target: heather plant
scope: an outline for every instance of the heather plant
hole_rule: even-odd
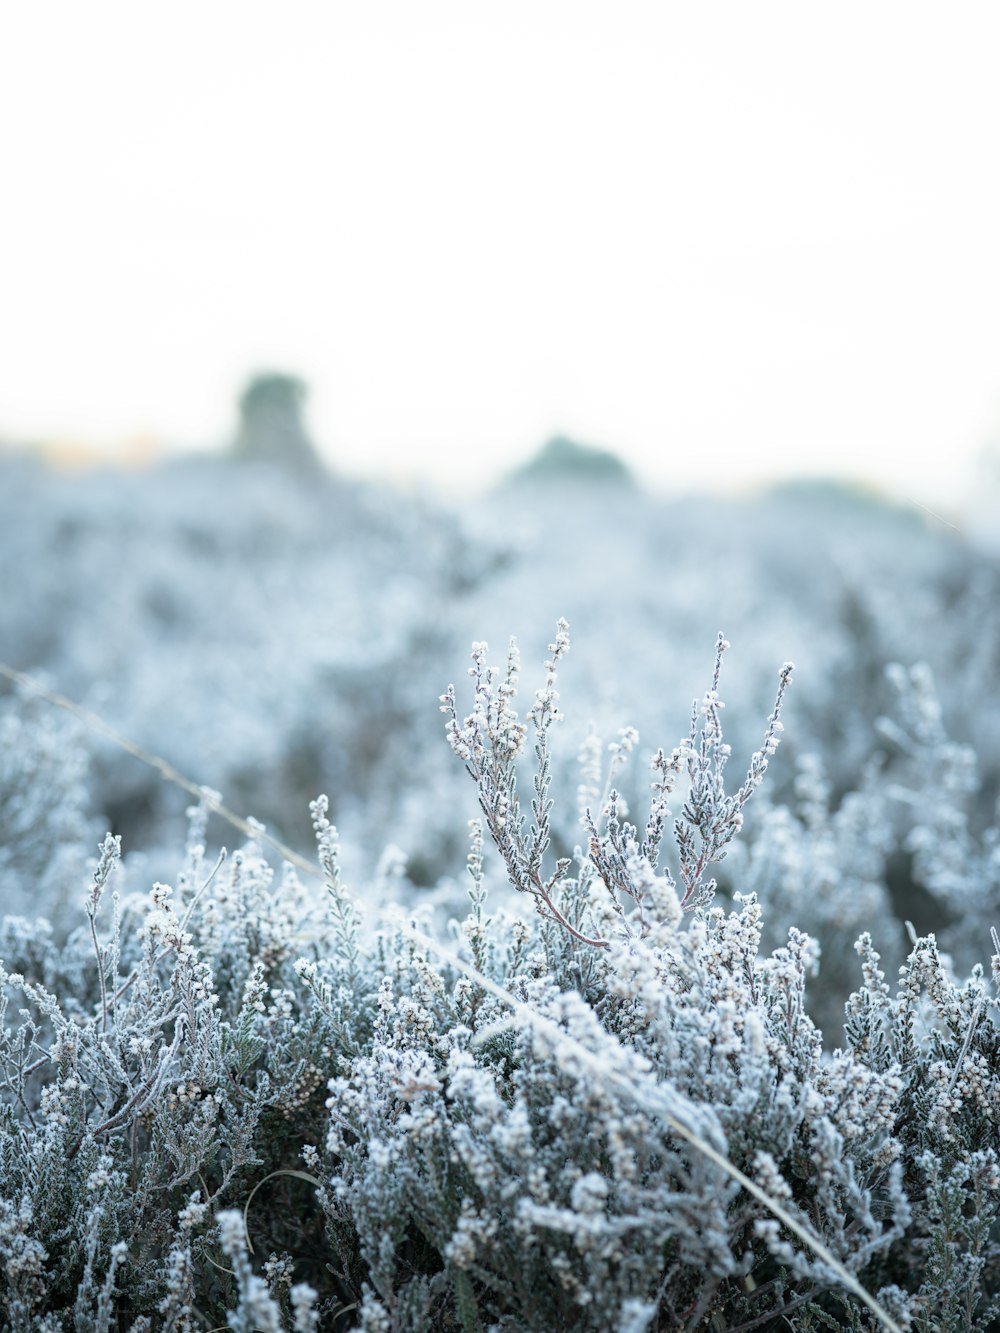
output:
[[[770,679],[775,642],[801,666],[788,727],[794,754],[820,752],[835,796],[854,788],[871,755],[874,717],[887,710],[884,663],[928,660],[939,683],[945,723],[955,736],[970,741],[968,700],[986,697],[996,677],[998,563],[931,518],[827,485],[750,497],[663,499],[637,489],[575,486],[558,500],[550,488],[519,488],[454,510],[340,476],[301,479],[266,464],[193,457],[134,474],[59,474],[8,456],[0,458],[0,581],[5,588],[2,659],[48,680],[146,748],[225,792],[231,804],[257,814],[301,851],[308,847],[307,801],[321,788],[329,791],[351,874],[366,882],[387,840],[406,848],[415,882],[433,888],[462,855],[461,769],[451,772],[428,706],[469,638],[504,635],[512,623],[547,625],[565,610],[579,646],[570,754],[592,720],[609,737],[626,718],[648,737],[676,731],[672,709],[701,688],[707,637],[723,622],[740,645],[741,668],[728,685],[727,738],[740,754],[754,747],[757,704]],[[150,878],[169,878],[183,833],[183,799],[108,746],[91,754],[87,803],[149,856]],[[985,787],[995,788],[1000,744],[995,709],[976,715],[975,740]],[[577,837],[573,808],[562,787],[553,772],[555,846]],[[441,799],[428,804],[397,758],[416,751]],[[771,791],[781,801],[790,795],[794,761],[771,773]]]
[[[981,778],[976,751],[971,744],[955,743],[947,733],[934,677],[927,665],[920,663],[908,670],[895,663],[886,672],[898,698],[893,715],[879,719],[879,731],[891,750],[886,789],[901,850],[909,859],[910,879],[927,896],[937,919],[942,942],[963,968],[970,968],[981,952],[981,941],[1000,919],[1000,800],[994,790],[992,805]]]
[[[713,672],[679,744],[652,754],[647,808],[632,816],[618,788],[640,748],[629,727],[607,749],[587,740],[571,817],[553,780],[568,629],[560,623],[540,687],[522,720],[516,647],[499,669],[474,647],[469,711],[453,688],[443,698],[448,739],[474,785],[480,813],[467,830],[468,905],[445,945],[422,911],[365,912],[344,882],[338,833],[322,796],[310,808],[322,896],[301,880],[308,865],[292,852],[275,872],[259,825],[233,855],[208,852],[209,791],[191,811],[188,840],[175,881],[136,893],[117,838],[107,836],[80,892],[77,925],[62,943],[44,921],[9,918],[0,931],[0,1321],[13,1329],[435,1330],[645,1330],[990,1329],[1000,1301],[1000,1035],[996,1002],[1000,951],[961,980],[932,937],[917,937],[892,989],[870,938],[862,934],[842,1045],[827,1051],[807,1006],[819,946],[797,926],[764,948],[765,909],[745,881],[724,904],[712,876],[741,863],[733,852],[777,747],[790,669],[784,667],[762,740],[735,783],[722,723],[720,635]],[[808,877],[810,846],[831,882],[862,813],[848,803],[836,848],[822,848],[836,817],[815,767],[799,770],[799,871]],[[563,850],[555,830],[579,818],[579,844]]]
[[[821,944],[818,971],[810,986],[809,1013],[831,1042],[839,1041],[845,1001],[856,985],[855,940],[866,931],[877,941],[883,957],[897,967],[904,957],[905,929],[895,913],[888,887],[890,859],[899,843],[882,762],[874,755],[863,771],[857,788],[836,799],[819,755],[802,754],[796,766],[792,800],[775,804],[764,791],[746,835],[735,844],[721,876],[727,895],[755,893],[763,908],[763,945],[770,950],[781,945],[793,925]]]
[[[98,832],[89,809],[88,758],[79,726],[71,718],[26,692],[0,700],[0,881],[5,911],[11,914],[33,910],[41,900],[50,914],[58,914],[66,908],[66,886]]]
[[[329,783],[339,819],[358,831],[350,843],[379,855],[378,831],[399,821],[401,779],[391,749],[400,742],[421,749],[426,701],[437,693],[449,651],[450,604],[487,576],[495,550],[467,535],[459,518],[429,503],[334,476],[302,476],[262,461],[237,464],[207,457],[179,460],[140,474],[86,473],[71,478],[0,458],[0,580],[5,592],[1,658],[15,668],[43,677],[138,744],[226,793],[231,803],[264,817],[301,851],[309,846],[308,800]],[[153,877],[170,878],[184,833],[184,799],[111,745],[91,748],[85,808],[97,810],[149,857]],[[54,914],[59,903],[44,899],[44,910]]]

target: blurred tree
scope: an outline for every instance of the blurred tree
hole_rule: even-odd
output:
[[[304,382],[297,377],[274,371],[259,373],[252,377],[239,398],[240,427],[235,447],[235,455],[240,459],[272,461],[296,470],[315,470],[319,465],[319,459],[314,445],[304,425],[302,414],[308,391]]]
[[[617,455],[605,449],[582,444],[559,434],[549,439],[530,460],[512,473],[508,479],[508,484],[562,483],[567,482],[608,485],[631,489],[636,484],[632,473]]]

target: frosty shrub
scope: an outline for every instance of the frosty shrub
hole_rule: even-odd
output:
[[[336,475],[301,475],[264,458],[178,457],[137,473],[64,472],[0,451],[0,585],[6,587],[0,659],[48,683],[178,770],[223,792],[231,809],[253,813],[301,855],[310,850],[309,799],[327,790],[348,877],[383,900],[434,901],[438,925],[464,910],[460,868],[472,798],[467,776],[442,741],[433,702],[473,637],[501,642],[512,624],[526,626],[525,657],[540,657],[557,613],[574,623],[573,706],[550,757],[550,870],[586,836],[577,821],[575,756],[601,738],[628,746],[618,729],[634,724],[646,743],[685,733],[685,702],[707,685],[706,656],[720,622],[739,646],[739,668],[726,675],[725,739],[741,757],[758,747],[779,646],[799,667],[785,713],[788,737],[724,862],[711,865],[719,905],[754,890],[764,913],[762,949],[780,947],[792,925],[814,936],[822,955],[807,1001],[829,1047],[839,1041],[844,1003],[854,987],[852,940],[867,929],[892,975],[910,947],[905,922],[936,934],[963,973],[982,957],[992,911],[974,890],[964,900],[923,883],[930,863],[910,836],[945,836],[939,816],[946,802],[965,819],[969,845],[989,855],[1000,776],[1000,709],[993,707],[1000,656],[1000,562],[927,513],[889,505],[854,488],[818,482],[732,498],[657,496],[637,485],[516,486],[455,505]],[[3,910],[43,912],[63,935],[81,847],[93,847],[106,827],[123,836],[135,882],[171,881],[184,835],[185,796],[118,748],[104,743],[57,742],[47,784],[29,759],[63,721],[9,699],[19,738],[4,747],[0,820],[8,863]],[[889,662],[932,670],[942,730],[951,745],[976,747],[975,789],[943,791],[928,749],[926,769],[875,724],[884,716],[906,730],[902,697],[884,671]],[[75,810],[98,827],[34,838],[41,862],[17,831],[21,817],[63,820]],[[620,800],[645,816],[645,778],[636,747],[614,777]],[[390,844],[406,852],[406,874],[379,875]],[[975,854],[964,862],[966,883],[980,883]]]
[[[27,693],[0,699],[0,883],[4,910],[9,913],[32,911],[41,900],[56,919],[66,911],[66,884],[72,883],[87,849],[98,834],[88,811],[89,800],[86,783],[88,759],[79,727],[67,716]]]
[[[394,747],[419,748],[448,767],[430,700],[469,635],[448,632],[452,603],[486,574],[495,551],[468,538],[458,517],[433,504],[341,478],[299,473],[263,459],[186,458],[137,474],[50,472],[0,456],[0,582],[6,590],[0,660],[51,683],[136,743],[225,793],[230,802],[265,819],[301,850],[309,846],[308,802],[326,783],[354,844],[378,860],[380,830],[391,824],[414,845],[400,818],[401,775]],[[90,755],[86,801],[148,857],[155,877],[169,879],[184,833],[184,798],[154,774],[111,746],[97,745]],[[40,891],[34,897],[54,916],[63,905]]]
[[[552,763],[561,711],[557,680],[570,643],[560,623],[539,688],[522,718],[516,647],[498,669],[474,646],[469,693],[449,688],[442,700],[449,743],[473,781],[480,813],[468,826],[468,907],[443,944],[419,912],[365,916],[341,879],[339,839],[322,796],[310,808],[325,896],[318,898],[290,865],[273,871],[256,835],[230,857],[206,851],[208,798],[191,810],[188,840],[175,881],[132,894],[117,838],[106,837],[79,893],[76,926],[61,945],[46,922],[8,917],[0,930],[4,1011],[0,1036],[0,1324],[13,1330],[333,1330],[573,1333],[774,1329],[988,1330],[1000,1312],[1000,1024],[1000,941],[994,933],[991,969],[958,978],[932,936],[916,939],[893,988],[868,935],[860,936],[842,1046],[827,1051],[806,1006],[818,946],[794,925],[774,947],[762,948],[763,908],[753,892],[717,903],[712,873],[732,848],[777,747],[790,668],[783,668],[762,741],[735,782],[722,726],[721,635],[713,673],[680,743],[653,753],[646,807],[631,817],[616,784],[639,741],[628,728],[606,749],[587,743],[578,795],[579,846],[556,847]]]

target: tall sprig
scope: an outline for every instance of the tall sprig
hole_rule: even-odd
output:
[[[525,748],[528,730],[514,709],[520,661],[515,639],[510,641],[505,672],[486,666],[487,643],[474,643],[469,674],[474,682],[473,710],[460,722],[454,684],[440,698],[450,744],[477,785],[478,796],[488,831],[502,856],[512,885],[532,898],[539,915],[560,925],[578,942],[600,948],[609,947],[606,940],[586,935],[570,922],[557,903],[558,888],[572,862],[561,857],[547,877],[542,863],[551,841],[551,770],[550,731],[561,716],[558,706],[557,667],[570,648],[568,622],[559,619],[554,643],[549,643],[545,683],[537,692],[528,719],[533,727],[535,764],[530,830],[518,796],[516,765]]]

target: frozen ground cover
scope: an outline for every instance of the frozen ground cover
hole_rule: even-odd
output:
[[[4,1324],[13,1328],[656,1329],[832,1328],[989,1329],[997,1321],[1000,1052],[997,1041],[1000,897],[997,565],[923,519],[832,490],[778,493],[749,502],[666,503],[629,490],[596,498],[585,488],[509,490],[451,516],[436,505],[327,479],[305,486],[265,468],[190,463],[162,476],[58,478],[21,466],[0,489],[6,661],[65,691],[292,844],[283,866],[260,828],[238,837],[201,802],[185,817],[183,795],[44,699],[12,690],[0,702],[0,891],[4,907],[0,1247]],[[574,624],[573,653],[561,628],[526,699],[517,655],[467,643],[551,624],[565,610]],[[775,708],[776,666],[786,652],[798,668]],[[720,622],[735,644],[723,669],[711,656]]]
[[[463,857],[468,794],[440,741],[433,701],[472,639],[501,644],[518,631],[524,652],[539,661],[549,626],[562,614],[574,625],[573,711],[553,766],[560,801],[551,833],[562,855],[576,843],[577,753],[631,725],[645,747],[682,732],[720,624],[739,646],[740,666],[728,688],[727,733],[737,752],[748,753],[777,654],[799,665],[783,762],[718,879],[723,894],[751,885],[767,908],[766,941],[778,944],[791,924],[811,932],[823,949],[813,1008],[834,1031],[852,984],[845,960],[858,931],[868,929],[893,969],[910,943],[905,921],[938,934],[964,971],[980,960],[995,904],[988,835],[1000,793],[1000,564],[928,514],[893,508],[842,486],[792,487],[744,500],[664,500],[627,487],[594,489],[551,478],[454,508],[331,477],[290,475],[276,467],[195,458],[138,475],[48,473],[27,459],[0,459],[0,579],[5,592],[1,657],[76,699],[132,739],[302,850],[309,846],[308,801],[327,790],[348,874],[402,900],[436,901],[445,916],[462,908],[453,868]],[[37,848],[87,846],[111,827],[146,880],[171,876],[184,832],[185,797],[115,748],[6,693],[0,707],[18,739],[5,747],[4,827],[37,830],[6,839],[8,910],[45,910],[59,932],[61,877],[32,869],[27,890],[19,867]],[[617,779],[626,802],[642,794],[641,765],[631,764]],[[956,859],[949,888],[932,852],[945,835]],[[65,825],[45,838],[46,807]],[[967,873],[973,885],[963,899],[955,884]]]

